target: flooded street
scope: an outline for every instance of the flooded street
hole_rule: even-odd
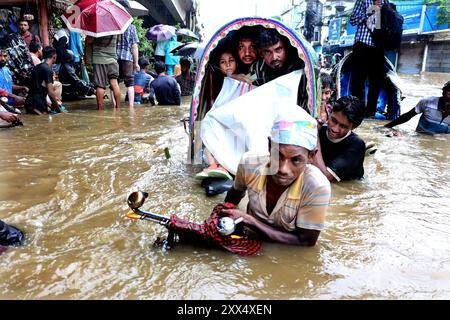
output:
[[[23,115],[24,127],[0,130],[1,159],[0,176],[0,219],[24,230],[27,238],[24,246],[11,249],[0,255],[0,299],[450,299],[450,199],[449,195],[450,157],[448,137],[444,135],[432,137],[414,133],[419,116],[397,128],[402,136],[388,137],[382,121],[367,120],[355,131],[367,141],[375,141],[379,150],[365,161],[365,181],[332,184],[332,202],[327,219],[327,224],[315,247],[303,248],[266,243],[261,256],[251,258],[243,257],[213,249],[209,250],[181,244],[169,253],[151,246],[157,236],[167,236],[164,227],[145,221],[134,221],[124,217],[128,210],[126,200],[130,191],[141,190],[151,193],[143,209],[163,215],[177,214],[181,218],[201,222],[207,218],[216,203],[223,201],[225,194],[208,199],[194,176],[199,168],[186,165],[188,139],[180,119],[188,115],[190,99],[184,99],[182,107],[151,107],[137,106],[131,111],[127,106],[114,111],[108,103],[104,112],[96,111],[95,98],[79,103],[66,103],[69,114],[42,117]],[[410,110],[422,97],[441,94],[442,84],[450,79],[440,76],[404,76],[407,99],[403,101],[402,112]],[[166,159],[164,148],[170,148],[171,159]]]

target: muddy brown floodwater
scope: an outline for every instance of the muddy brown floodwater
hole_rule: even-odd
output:
[[[166,236],[165,228],[145,221],[134,221],[126,218],[127,209],[126,198],[130,192],[138,189],[151,193],[143,209],[166,215],[175,214],[199,223],[207,217],[215,204],[223,200],[224,195],[208,198],[193,176],[199,168],[186,165],[188,138],[179,120],[188,114],[189,100],[184,98],[182,107],[137,107],[113,110],[108,105],[103,113],[95,110],[95,99],[67,105],[70,114],[50,116],[23,116],[24,127],[0,130],[0,219],[24,229],[27,237],[25,245],[19,248],[12,248],[0,255],[0,299],[346,299],[450,298],[450,208],[449,186],[450,174],[448,137],[443,135],[431,137],[414,133],[418,117],[398,127],[401,137],[387,137],[388,130],[382,127],[384,121],[365,121],[357,131],[366,141],[375,141],[379,150],[365,161],[365,180],[358,182],[333,184],[331,205],[325,229],[314,248],[302,248],[265,243],[262,256],[247,258],[219,251],[180,245],[171,253],[152,247],[155,236]],[[413,107],[422,96],[441,95],[440,88],[448,76],[405,76],[406,97],[401,108],[406,111]],[[164,153],[166,147],[170,149],[171,157],[168,161]]]

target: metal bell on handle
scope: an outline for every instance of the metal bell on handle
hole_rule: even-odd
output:
[[[217,228],[220,233],[224,235],[228,235],[232,234],[235,230],[236,229],[236,225],[242,221],[243,221],[243,218],[241,217],[235,220],[229,217],[223,217],[219,219]]]

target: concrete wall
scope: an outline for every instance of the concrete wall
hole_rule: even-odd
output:
[[[433,42],[429,44],[428,51],[428,55],[427,57],[425,71],[431,72],[435,72],[450,73],[450,41],[440,41],[438,42]]]
[[[415,43],[411,44],[402,44],[399,52],[397,68],[397,72],[401,73],[412,74],[418,74],[421,72],[425,45],[424,43]]]
[[[189,12],[192,6],[192,1],[190,0],[161,0],[175,19],[177,21],[181,22],[183,26],[187,26],[187,18],[189,14]]]
[[[152,25],[159,24],[165,24],[174,25],[180,23],[182,27],[190,27],[191,22],[192,18],[190,12],[193,6],[192,0],[140,0],[141,3],[149,9],[149,15],[146,19],[148,23],[147,27]]]
[[[450,73],[450,41],[434,41],[427,44],[425,43],[402,44],[398,59],[397,72],[409,74],[418,74],[422,71],[431,72],[446,73]],[[424,70],[422,70],[424,57],[425,53],[426,54]]]

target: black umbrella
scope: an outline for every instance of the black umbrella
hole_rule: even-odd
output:
[[[197,58],[201,57],[205,47],[205,43],[193,42],[191,43],[187,43],[179,46],[175,48],[171,51],[172,54],[180,56],[191,56],[195,58]]]

